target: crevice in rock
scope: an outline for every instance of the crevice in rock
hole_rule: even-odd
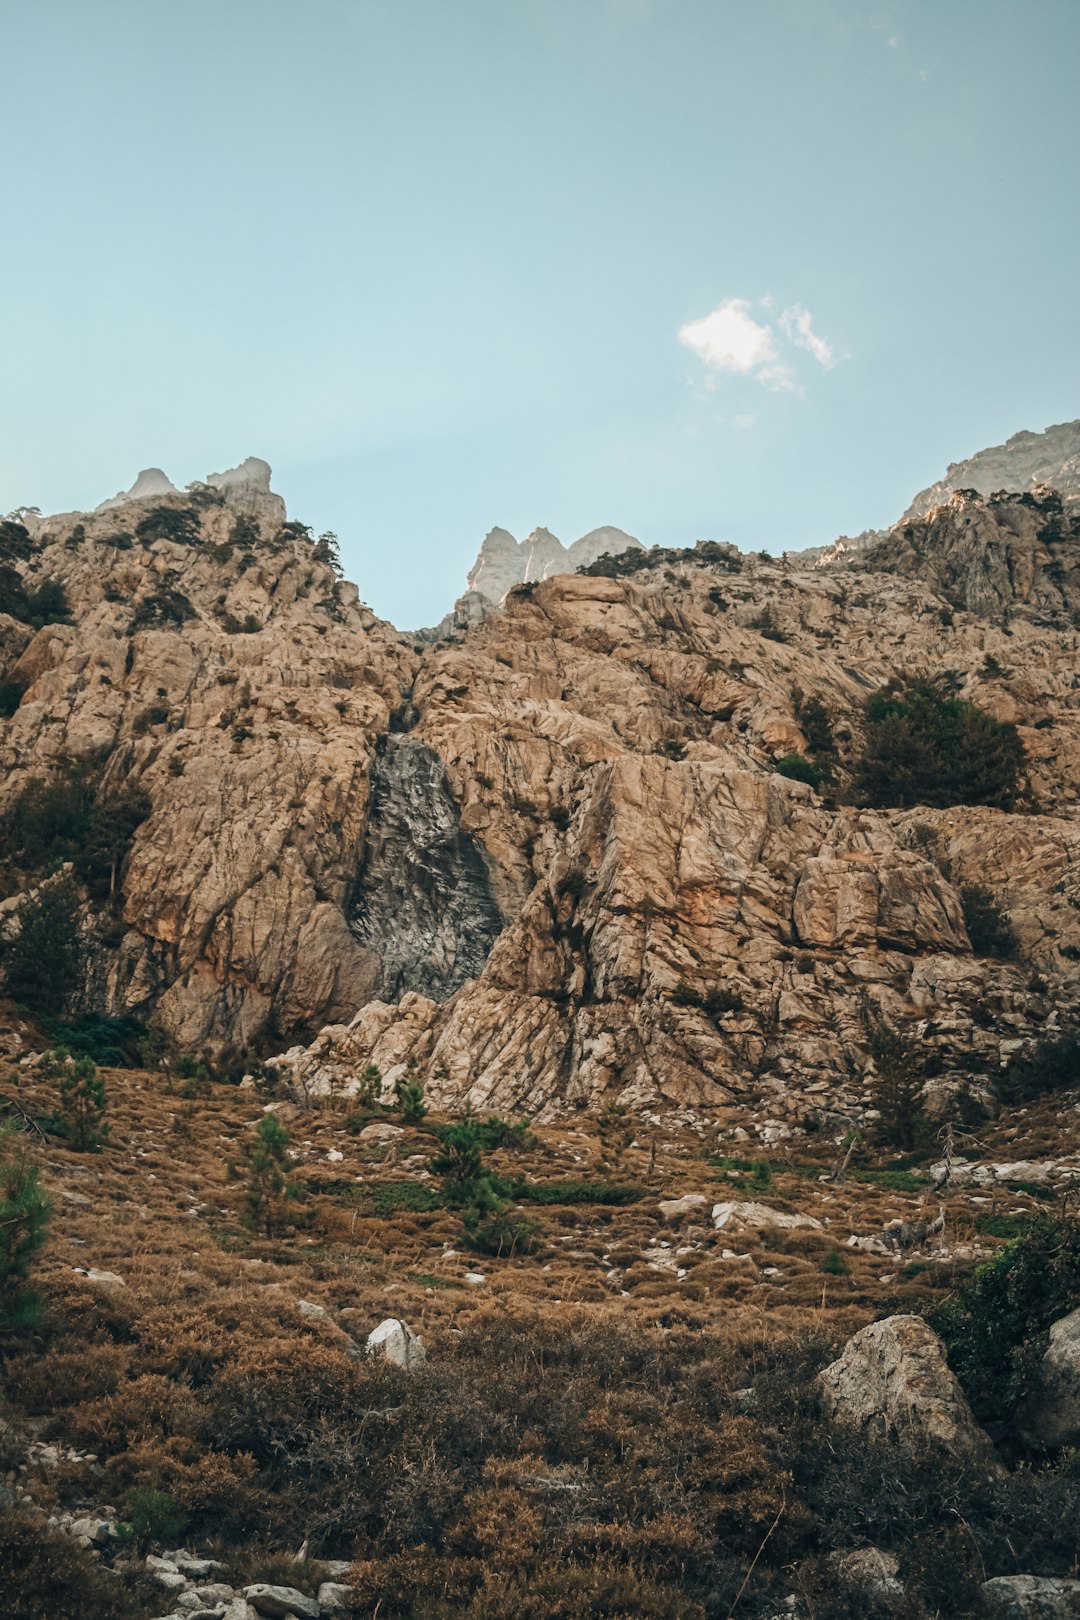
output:
[[[504,921],[492,893],[481,844],[464,830],[438,753],[409,734],[388,734],[373,763],[366,854],[348,912],[349,925],[356,938],[372,952],[380,965],[375,996],[393,1002],[413,990],[440,1002],[481,971]]]

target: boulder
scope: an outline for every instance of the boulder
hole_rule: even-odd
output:
[[[348,1585],[334,1581],[326,1581],[321,1584],[318,1591],[318,1599],[324,1616],[345,1612],[355,1596],[355,1589]]]
[[[675,1199],[661,1200],[658,1206],[659,1214],[665,1222],[674,1223],[686,1216],[693,1214],[708,1204],[709,1200],[706,1195],[699,1193],[690,1193]]]
[[[867,1547],[850,1552],[833,1554],[829,1562],[846,1581],[863,1587],[879,1606],[897,1604],[905,1598],[905,1588],[898,1578],[899,1560],[895,1554],[875,1547]]]
[[[320,1620],[320,1605],[318,1601],[291,1587],[258,1583],[244,1589],[244,1597],[258,1615],[267,1617],[267,1620],[288,1620],[292,1616],[298,1620]]]
[[[380,1323],[367,1337],[366,1348],[369,1354],[380,1354],[387,1360],[407,1371],[414,1371],[425,1361],[426,1353],[422,1340],[408,1325],[399,1319],[389,1318]]]
[[[1048,1347],[1041,1361],[1036,1386],[1023,1403],[1017,1417],[1017,1428],[1025,1442],[1032,1447],[1054,1450],[1080,1443],[1080,1309],[1052,1324]]]
[[[966,1459],[996,1473],[1001,1470],[989,1438],[977,1424],[953,1373],[948,1367],[944,1345],[921,1318],[899,1314],[868,1325],[849,1340],[839,1358],[823,1370],[818,1379],[825,1409],[830,1418],[887,1439],[907,1441],[926,1449]]]
[[[982,1610],[989,1620],[1073,1620],[1080,1615],[1080,1580],[1030,1575],[991,1578],[979,1588]]]
[[[754,1201],[729,1201],[714,1205],[712,1212],[713,1227],[720,1230],[742,1226],[760,1228],[768,1227],[821,1229],[821,1222],[811,1216],[783,1211]]]

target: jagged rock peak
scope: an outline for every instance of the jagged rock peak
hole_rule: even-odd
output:
[[[106,511],[130,502],[178,493],[176,487],[162,469],[155,467],[142,469],[129,490],[119,492],[113,497],[101,503],[95,510]]]
[[[204,484],[220,493],[231,508],[278,522],[286,520],[285,501],[270,489],[271,467],[263,458],[250,456],[236,466],[207,476]],[[96,507],[97,512],[108,511],[131,503],[182,494],[162,469],[154,467],[142,470],[129,490],[120,493]]]
[[[547,578],[560,573],[570,573],[593,562],[605,552],[616,553],[642,544],[636,538],[613,526],[604,526],[593,530],[566,547],[548,528],[540,526],[520,542],[506,529],[497,526],[488,532],[467,579],[468,592],[480,592],[493,607],[499,604],[513,585]]]
[[[970,489],[986,495],[1002,490],[1022,492],[1034,490],[1038,485],[1049,485],[1067,499],[1080,499],[1080,418],[1072,421],[1051,426],[1039,433],[1025,430],[1012,435],[1004,444],[987,448],[965,460],[949,465],[943,478],[916,495],[901,521],[923,516],[958,490]]]

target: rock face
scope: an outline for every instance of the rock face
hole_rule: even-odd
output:
[[[841,1356],[820,1374],[818,1381],[826,1411],[835,1420],[864,1431],[951,1457],[963,1458],[996,1472],[998,1466],[989,1437],[978,1427],[956,1379],[948,1367],[943,1344],[921,1318],[910,1316],[895,1316],[868,1325],[849,1340]]]
[[[1003,444],[985,449],[964,461],[950,464],[943,478],[917,494],[900,521],[905,522],[924,516],[958,490],[972,490],[985,495],[998,491],[1033,491],[1039,486],[1049,486],[1068,499],[1080,498],[1080,419],[1048,427],[1044,432],[1020,431]]]
[[[0,817],[32,780],[84,770],[100,795],[136,786],[150,799],[108,906],[86,895],[85,926],[93,966],[85,1007],[160,1019],[187,1047],[282,1052],[305,1091],[352,1087],[370,1061],[392,1082],[412,1058],[436,1102],[545,1115],[618,1097],[626,1106],[710,1111],[749,1101],[779,1124],[844,1125],[868,1105],[867,1009],[918,1037],[944,1083],[996,1068],[1022,1045],[1080,1009],[1080,645],[1074,625],[1079,526],[1054,497],[955,497],[855,563],[832,569],[791,567],[717,547],[615,578],[559,573],[526,586],[456,640],[423,651],[374,617],[316,555],[304,531],[242,504],[267,499],[267,473],[93,513],[0,528],[19,588],[63,585],[72,619],[35,630],[28,617],[0,616],[0,684],[22,699],[0,726]],[[795,692],[819,697],[831,716],[841,767],[858,753],[865,696],[899,671],[949,671],[958,693],[1019,728],[1036,809],[866,810],[834,803],[774,771],[779,755],[808,749]],[[974,956],[960,903],[963,884],[988,885],[1019,936],[1025,964]],[[25,879],[16,870],[0,907],[0,935],[15,932]]]
[[[179,493],[163,470],[155,467],[142,470],[129,490],[120,493],[99,505],[98,511],[106,511],[123,506],[131,502]]]
[[[372,955],[373,993],[382,1001],[397,1001],[405,991],[415,991],[442,1002],[468,979],[479,973],[502,926],[502,918],[491,892],[482,844],[464,829],[440,757],[429,747],[411,736],[390,736],[372,764],[366,855],[348,915],[353,933]]]
[[[1080,1309],[1057,1321],[1050,1329],[1049,1344],[1040,1364],[1036,1387],[1025,1401],[1018,1415],[1018,1427],[1026,1443],[1034,1447],[1052,1450],[1075,1446],[1080,1442]]]

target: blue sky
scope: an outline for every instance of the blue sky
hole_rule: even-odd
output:
[[[405,627],[434,621],[451,602],[486,529],[548,526],[567,541],[604,522],[665,545],[712,537],[779,551],[890,521],[949,462],[1021,429],[1080,416],[1076,87],[1080,16],[1072,0],[344,0],[0,0],[0,187],[7,230],[0,260],[0,511],[27,502],[51,511],[92,506],[156,463],[180,484],[256,453],[267,458],[293,515],[340,534],[346,570],[375,609]]]

